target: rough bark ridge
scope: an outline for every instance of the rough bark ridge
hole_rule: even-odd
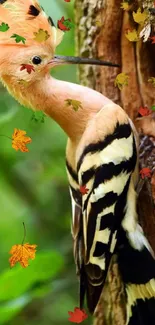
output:
[[[138,207],[140,222],[155,252],[155,211],[154,207],[155,199],[155,174],[154,170],[155,164],[155,112],[146,117],[139,117],[138,110],[140,106],[146,106],[150,107],[155,104],[155,87],[147,81],[151,77],[155,77],[155,46],[149,41],[145,43],[141,41],[135,42],[129,42],[125,36],[126,28],[137,28],[137,24],[133,22],[132,12],[137,10],[138,7],[147,8],[153,7],[153,0],[138,1],[125,0],[131,4],[131,9],[126,13],[120,8],[122,0],[75,0],[75,13],[77,28],[76,40],[77,42],[77,54],[81,56],[94,57],[110,61],[121,64],[121,68],[81,66],[79,70],[79,74],[81,83],[97,90],[123,107],[135,124],[140,135],[140,168],[146,167],[150,167],[152,171],[152,179],[144,182],[142,189],[139,196]],[[95,315],[94,325],[125,325],[125,312],[123,307],[125,298],[122,284],[118,269],[117,264],[114,258],[109,271],[106,285]],[[114,81],[118,73],[123,72],[129,74],[129,84],[123,88],[121,92],[114,85]],[[155,27],[155,17],[152,16],[152,34],[154,33]]]

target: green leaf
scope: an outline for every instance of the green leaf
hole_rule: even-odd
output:
[[[21,43],[25,44],[26,39],[23,37],[17,34],[13,34],[11,37],[11,38],[15,38],[16,43],[18,43],[23,42]]]
[[[2,23],[0,26],[0,30],[1,32],[5,32],[9,30],[10,26],[9,28],[9,25],[3,22]]]
[[[63,23],[64,27],[65,25],[66,27],[72,29],[70,28],[74,27],[74,22],[73,24],[70,20],[66,19]]]
[[[73,110],[74,108],[74,111],[78,111],[79,108],[81,108],[82,110],[83,106],[82,108],[82,103],[80,101],[71,99],[66,99],[65,101],[67,105],[67,106],[71,106]]]
[[[155,111],[155,106],[154,104],[151,108],[151,110]]]
[[[45,121],[45,114],[41,111],[36,111],[38,112],[34,112],[32,115],[32,116],[31,120],[35,122],[39,122],[44,123]]]
[[[18,265],[12,269],[9,269],[2,273],[0,277],[0,301],[3,301],[13,299],[28,291],[32,286],[39,281],[44,281],[52,278],[56,276],[61,269],[63,265],[63,261],[62,256],[58,253],[54,251],[48,251],[44,252],[37,253],[35,260],[30,261],[30,266],[25,269]]]

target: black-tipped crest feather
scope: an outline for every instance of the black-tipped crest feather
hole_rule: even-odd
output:
[[[30,5],[28,13],[30,16],[37,17],[40,13],[39,9],[32,5]]]

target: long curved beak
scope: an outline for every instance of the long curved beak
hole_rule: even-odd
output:
[[[54,66],[57,65],[74,64],[83,64],[96,65],[107,66],[116,67],[120,67],[120,65],[118,64],[113,63],[92,58],[85,58],[70,56],[65,56],[55,55],[54,58],[48,63]]]

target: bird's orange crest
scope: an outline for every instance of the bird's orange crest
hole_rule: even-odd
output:
[[[10,93],[14,97],[23,105],[31,108],[34,107],[34,100],[28,96],[27,87],[29,87],[29,91],[34,90],[34,83],[44,78],[49,72],[51,68],[50,63],[54,56],[55,50],[61,41],[64,34],[60,29],[55,27],[51,17],[47,16],[42,8],[36,0],[0,0],[0,78],[2,82],[7,88]]]
[[[0,26],[7,26],[10,28],[6,28],[6,32],[0,33],[0,44],[15,44],[15,40],[11,36],[14,34],[20,35],[26,39],[25,45],[29,45],[33,44],[34,46],[37,41],[34,37],[34,33],[38,33],[40,29],[47,31],[49,38],[45,40],[46,44],[52,47],[54,51],[56,47],[61,41],[63,36],[63,32],[53,26],[53,23],[51,18],[47,16],[42,8],[36,0],[5,0],[0,5]]]

